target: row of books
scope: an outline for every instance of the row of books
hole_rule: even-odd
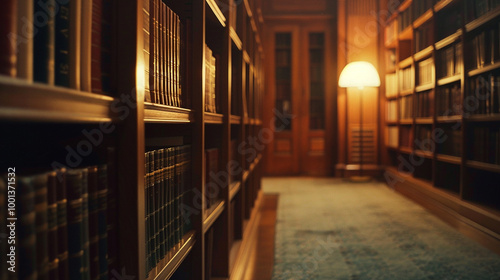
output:
[[[182,238],[192,226],[182,215],[183,202],[190,185],[190,175],[191,147],[188,145],[151,150],[145,153],[145,226],[146,238],[145,242],[146,246],[146,278],[156,276],[179,247],[182,242]]]
[[[498,0],[478,0],[474,1],[466,1],[468,5],[467,8],[468,13],[467,16],[468,20],[471,21],[484,15],[500,6],[500,1]]]
[[[400,126],[400,146],[403,147],[408,148],[412,148],[414,139],[413,138],[413,127],[409,125],[403,125],[405,126]]]
[[[412,6],[413,20],[415,20],[427,11],[432,8],[436,1],[437,0],[423,0],[419,1],[416,1],[412,2]]]
[[[386,49],[386,69],[388,70],[392,70],[396,68],[396,62],[397,64],[396,57],[396,50],[393,48],[388,48],[390,49]]]
[[[397,96],[398,92],[398,82],[397,75],[396,73],[392,73],[390,74],[386,74],[386,97],[390,98],[393,97]]]
[[[413,113],[413,95],[408,95],[401,98],[400,99],[400,118],[403,119],[408,119],[413,118],[414,114]]]
[[[462,24],[462,7],[461,3],[457,5],[450,5],[452,7],[441,10],[436,16],[436,24],[440,27],[436,29],[436,36],[437,41],[443,39],[452,34],[456,32],[461,28]]]
[[[414,41],[415,47],[415,51],[416,53],[422,50],[431,45],[434,41],[434,26],[432,22],[428,22],[417,29],[415,31],[415,37]]]
[[[4,257],[9,255],[9,260],[15,260],[15,266],[4,260],[0,264],[0,279],[79,279],[83,280],[94,279],[107,279],[116,258],[115,220],[112,212],[114,203],[108,192],[108,175],[107,164],[72,170],[61,169],[56,171],[34,175],[20,176],[9,174],[0,181],[0,216],[1,231],[7,230],[6,235],[15,237],[11,240],[0,242],[0,253]],[[15,273],[7,269],[14,266]],[[7,228],[6,224],[15,225]]]
[[[469,83],[469,90],[466,98],[465,109],[468,113],[477,114],[495,114],[500,113],[500,73],[496,72],[485,75],[481,75],[476,77],[470,78]]]
[[[472,160],[495,164],[500,164],[500,132],[498,127],[473,127],[472,146],[470,153],[470,157]]]
[[[418,85],[423,85],[432,84],[434,80],[433,78],[434,62],[432,57],[418,62],[418,77],[417,81]]]
[[[442,78],[449,77],[462,73],[463,61],[463,46],[461,41],[456,43],[437,52],[437,59],[438,63],[436,69],[436,75],[438,79]]]
[[[387,102],[387,113],[386,120],[389,121],[397,121],[397,100],[392,100]]]
[[[461,88],[460,83],[454,83],[449,85],[438,87],[436,91],[436,112],[438,116],[445,116],[458,115],[462,114],[462,99]]]
[[[398,28],[399,34],[412,24],[412,8],[411,6],[405,10],[398,15]]]
[[[414,85],[414,77],[413,68],[411,67],[406,67],[408,68],[401,69],[399,73],[399,85],[400,91],[407,91],[413,89]]]
[[[216,75],[217,68],[216,63],[217,65],[217,60],[212,51],[206,44],[205,47],[205,111],[214,113],[219,112],[219,108],[218,103],[216,83],[217,73]]]
[[[461,148],[462,150],[462,131],[459,127],[457,130],[454,126],[446,126],[442,128],[444,132],[444,135],[446,135],[444,143],[438,143],[437,148],[437,153],[442,154],[460,157],[462,153]]]
[[[395,39],[396,41],[398,33],[397,28],[397,21],[392,20],[385,28],[385,43],[386,45],[391,44]]]
[[[183,39],[181,35],[183,30],[179,16],[174,12],[161,0],[143,0],[143,14],[144,20],[143,29],[144,47],[143,45],[145,80],[145,101],[160,104],[171,106],[181,107],[186,105],[183,101],[181,82],[182,77],[181,72],[182,62],[181,49],[183,46]]]
[[[430,125],[417,125],[415,129],[415,139],[418,141],[419,145],[415,148],[424,151],[429,151],[433,152],[433,147],[434,146],[427,144],[432,142],[433,141],[431,137],[432,133],[432,126]]]
[[[0,30],[0,74],[21,78],[25,80],[66,87],[89,92],[109,94],[110,86],[112,31],[112,18],[113,0],[24,1],[8,0],[3,2],[0,14],[3,23]]]
[[[481,31],[480,33],[473,37],[470,41],[472,52],[471,56],[472,60],[469,68],[478,69],[488,65],[493,64],[500,59],[500,39],[499,41],[500,33],[500,22],[499,24],[486,30]]]
[[[225,186],[220,186],[216,180],[217,175],[219,171],[219,159],[220,149],[216,148],[205,149],[205,164],[206,168],[205,193],[207,194],[206,199],[206,208],[209,208],[215,204],[218,198],[217,194],[219,189],[221,189]]]
[[[398,131],[399,131],[397,126],[388,126],[386,129],[386,146],[388,147],[397,148],[398,146],[398,138],[399,136]]]
[[[434,93],[433,89],[428,91],[420,92],[415,94],[415,100],[416,104],[415,117],[421,117],[423,118],[428,117],[432,117],[434,113],[433,106],[434,97]]]

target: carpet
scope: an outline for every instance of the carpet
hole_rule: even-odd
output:
[[[263,178],[263,193],[279,193],[277,215],[275,243],[275,260],[272,280],[327,279],[450,279],[500,279],[500,256],[485,248],[449,226],[422,207],[392,190],[382,183],[350,183],[339,179],[321,178]]]

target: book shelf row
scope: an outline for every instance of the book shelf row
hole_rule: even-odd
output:
[[[498,193],[498,183],[492,183],[499,178],[500,166],[498,159],[498,119],[500,94],[498,88],[500,40],[498,21],[500,17],[500,7],[496,1],[487,0],[477,1],[454,0],[424,1],[410,1],[399,6],[398,12],[387,21],[385,44],[386,101],[385,114],[386,118],[385,137],[387,172],[395,176],[396,180],[412,180],[397,182],[396,187],[410,196],[425,200],[436,199],[452,212],[459,207],[469,208],[471,203],[493,216],[491,221],[478,219],[482,214],[465,217],[473,222],[492,231],[500,241],[500,230],[494,226],[500,207],[500,200],[490,196]]]
[[[19,74],[21,68],[11,62],[11,52],[1,59],[0,92],[0,125],[3,131],[10,131],[9,136],[2,139],[2,170],[14,165],[20,177],[52,171],[54,162],[62,162],[69,175],[87,166],[108,164],[110,186],[108,208],[115,209],[116,217],[107,219],[108,245],[114,252],[108,254],[107,279],[130,275],[139,279],[208,279],[212,277],[228,277],[237,265],[235,257],[247,241],[242,238],[250,219],[254,219],[260,186],[261,171],[261,146],[254,143],[262,127],[261,112],[263,90],[260,36],[262,22],[257,18],[259,1],[177,1],[137,0],[120,3],[111,0],[71,1],[66,1],[78,16],[74,29],[69,29],[70,40],[76,40],[75,34],[93,31],[91,39],[81,38],[77,51],[69,51],[69,59],[79,61],[79,70],[70,72],[70,76],[80,83],[80,87],[30,79]],[[16,20],[18,12],[13,12],[18,1],[9,0],[6,18]],[[101,150],[116,150],[112,160],[96,160]],[[101,91],[83,87],[84,76],[102,87]],[[73,273],[71,279],[89,279],[82,263],[82,273]],[[85,45],[103,46],[91,49],[91,57],[84,57]],[[23,60],[30,54],[16,49],[16,60]],[[39,279],[59,279],[54,277],[44,278],[45,265],[40,265]],[[52,17],[57,17],[65,10],[55,2],[56,11]],[[25,266],[27,274],[38,269],[31,256],[32,269]],[[100,4],[103,10],[93,10],[90,17],[84,6],[98,8]],[[11,24],[1,30],[17,34]],[[215,181],[205,181],[211,173],[217,175]],[[74,246],[84,247],[86,243],[73,240]],[[93,66],[84,71],[82,66],[91,61]],[[84,17],[97,27],[89,29]],[[56,150],[52,158],[43,151]],[[1,210],[6,204],[6,198],[0,201]],[[25,225],[30,228],[38,226],[33,222]],[[91,261],[88,273],[94,273]],[[187,211],[189,220],[181,215]],[[12,279],[27,279],[17,275]]]
[[[9,257],[9,261],[2,262],[0,275],[5,279],[101,279],[108,278],[116,267],[117,253],[115,191],[108,182],[108,165],[102,165],[69,170],[64,169],[36,174],[16,175],[19,168],[11,168],[5,177],[0,182],[0,198],[10,203],[1,208],[0,214],[3,228],[8,228],[9,242],[1,242],[0,249],[1,254]]]
[[[0,35],[3,39],[1,45],[0,74],[22,79],[29,83],[34,82],[70,88],[80,91],[90,92],[109,95],[111,88],[110,82],[112,67],[112,4],[112,0],[99,0],[89,1],[74,0],[65,2],[53,1],[42,2],[24,1],[7,1],[1,12],[1,17],[6,19]]]

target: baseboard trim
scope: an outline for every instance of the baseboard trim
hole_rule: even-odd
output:
[[[387,168],[388,175],[394,179],[394,183],[391,187],[396,191],[402,194],[431,211],[434,214],[460,232],[500,255],[500,215],[494,211],[484,208],[463,200],[456,196],[434,187],[424,181],[412,177],[399,172],[394,168]]]

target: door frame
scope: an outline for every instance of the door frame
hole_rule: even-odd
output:
[[[266,27],[264,35],[266,44],[264,44],[265,52],[270,59],[266,60],[264,69],[266,74],[265,85],[266,92],[264,104],[263,121],[264,129],[269,129],[273,136],[267,145],[265,153],[264,167],[266,175],[311,175],[328,176],[334,174],[334,168],[337,161],[335,134],[337,130],[337,68],[336,64],[337,42],[335,28],[337,20],[329,17],[323,18],[312,18],[301,18],[297,20],[279,20],[266,22]],[[325,150],[320,169],[317,164],[310,164],[318,160],[313,157],[308,160],[302,160],[307,158],[304,146],[309,147],[307,137],[309,133],[301,133],[302,128],[309,126],[309,115],[300,110],[309,110],[309,77],[304,81],[303,69],[309,65],[308,35],[310,31],[325,32],[325,128],[324,136]],[[275,65],[275,32],[290,32],[292,36],[292,82],[291,86],[292,96],[292,113],[296,116],[293,120],[291,130],[286,132],[276,132],[274,126],[275,115],[272,111],[275,107],[276,94]],[[291,154],[280,154],[276,152],[276,140],[280,141],[280,137],[290,139]],[[319,133],[312,130],[311,134]],[[301,104],[308,104],[302,107]]]

